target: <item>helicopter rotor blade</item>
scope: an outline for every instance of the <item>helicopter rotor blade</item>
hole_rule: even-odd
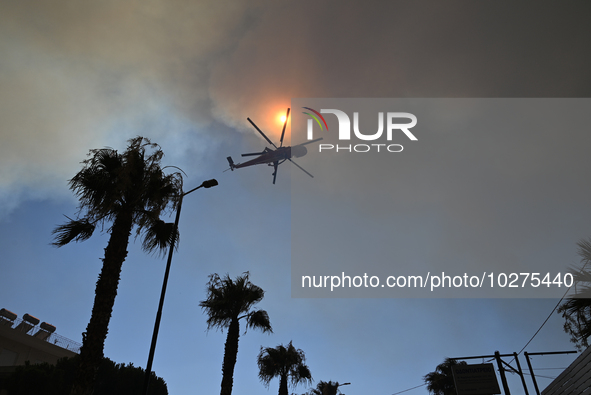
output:
[[[317,139],[316,139],[309,141],[299,144],[298,145],[298,146],[302,146],[313,143],[318,141],[323,140],[323,138],[319,138]]]
[[[273,184],[275,184],[278,168],[278,162],[275,162],[273,163],[274,167],[273,180]]]
[[[247,118],[247,119],[255,128],[270,144],[276,148],[279,148],[261,131],[258,127],[250,118]]]
[[[314,176],[300,166],[291,159],[289,157],[289,161],[292,163],[301,170],[311,177],[314,178]]]
[[[284,123],[282,132],[280,142],[280,146],[282,146],[283,141],[286,128],[287,123],[289,118],[290,110],[290,108],[287,109],[286,119]]]
[[[240,156],[255,156],[264,154],[266,152],[260,152],[258,153],[249,153],[243,154]]]

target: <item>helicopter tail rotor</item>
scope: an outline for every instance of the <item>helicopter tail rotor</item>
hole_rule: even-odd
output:
[[[229,157],[228,155],[227,159],[229,163],[230,167],[231,170],[233,171],[235,167],[235,165],[230,155]]]

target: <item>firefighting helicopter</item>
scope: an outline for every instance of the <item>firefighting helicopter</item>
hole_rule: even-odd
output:
[[[254,156],[258,155],[258,157],[246,162],[235,164],[230,155],[227,158],[230,166],[230,170],[260,164],[266,164],[274,167],[273,178],[273,184],[275,184],[278,166],[288,160],[308,175],[313,178],[313,175],[294,162],[291,158],[304,156],[307,152],[305,145],[313,143],[323,139],[321,138],[315,139],[292,147],[286,146],[282,146],[286,127],[289,118],[290,108],[288,108],[280,140],[280,145],[278,148],[249,117],[247,119],[252,125],[265,139],[269,143],[276,149],[265,147],[262,152],[241,154],[243,157],[250,156]]]

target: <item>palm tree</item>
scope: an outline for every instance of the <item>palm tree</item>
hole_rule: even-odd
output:
[[[53,245],[60,247],[74,241],[83,241],[91,237],[97,225],[111,224],[107,231],[110,235],[103,260],[103,264],[96,286],[94,302],[90,321],[84,333],[77,378],[72,389],[72,394],[92,394],[97,369],[103,359],[104,344],[118,286],[122,265],[126,257],[129,238],[134,227],[143,240],[142,247],[146,252],[163,251],[177,240],[177,232],[173,230],[173,224],[163,222],[159,216],[169,209],[175,208],[182,189],[182,179],[178,173],[165,175],[160,164],[163,154],[159,146],[142,137],[137,137],[128,141],[128,148],[122,154],[111,148],[90,150],[89,159],[82,162],[84,167],[69,182],[70,188],[79,199],[78,216],[53,230],[55,237]]]
[[[311,389],[306,395],[337,395],[343,393],[339,390],[339,386],[346,385],[350,383],[339,384],[341,383],[331,381],[327,382],[323,381],[320,381],[315,389]]]
[[[462,365],[467,365],[466,361],[457,362],[456,360],[449,358],[445,358],[444,362],[440,364],[436,367],[436,370],[425,375],[423,379],[427,385],[428,391],[434,395],[456,395],[456,391],[453,377],[452,368],[453,366]]]
[[[208,330],[214,327],[221,329],[227,328],[228,332],[225,344],[222,370],[221,395],[231,395],[233,382],[233,373],[237,358],[238,347],[240,332],[239,323],[241,319],[246,319],[246,328],[259,329],[264,333],[272,333],[272,329],[267,312],[263,310],[251,310],[252,307],[263,299],[264,291],[249,281],[249,273],[245,272],[234,281],[226,274],[223,278],[216,274],[211,274],[207,287],[207,299],[199,303],[209,317],[207,321]]]
[[[296,386],[300,383],[312,383],[312,378],[309,368],[305,363],[305,353],[300,349],[296,349],[290,341],[287,347],[280,345],[274,348],[261,348],[260,352],[257,358],[257,362],[259,369],[259,379],[268,387],[271,380],[275,377],[280,377],[279,395],[288,395],[288,379],[291,379],[291,385]]]
[[[591,271],[588,266],[591,262],[591,241],[587,240],[582,240],[578,242],[578,253],[581,258],[581,265],[580,269],[572,270],[576,273],[574,277],[576,282],[586,284],[579,287],[576,293],[577,298],[567,298],[563,304],[558,308],[557,312],[562,314],[565,320],[564,331],[571,336],[571,342],[581,351],[589,346],[588,339],[591,334],[591,285]]]

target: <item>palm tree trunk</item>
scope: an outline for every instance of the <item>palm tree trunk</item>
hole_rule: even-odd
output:
[[[221,390],[220,395],[231,395],[233,384],[233,374],[235,365],[237,358],[239,335],[239,322],[237,318],[233,318],[231,322],[228,331],[226,342],[225,344],[224,357],[222,369],[223,377],[222,375]]]
[[[280,382],[278,395],[288,395],[289,393],[288,388],[287,373],[285,374],[281,374],[280,378]]]
[[[122,212],[115,218],[103,261],[103,265],[96,286],[94,303],[90,320],[86,330],[83,334],[83,342],[76,379],[72,388],[71,395],[91,395],[94,390],[94,384],[97,370],[104,357],[104,344],[108,331],[108,327],[112,312],[119,282],[122,265],[127,255],[127,248],[132,227],[132,212]]]

